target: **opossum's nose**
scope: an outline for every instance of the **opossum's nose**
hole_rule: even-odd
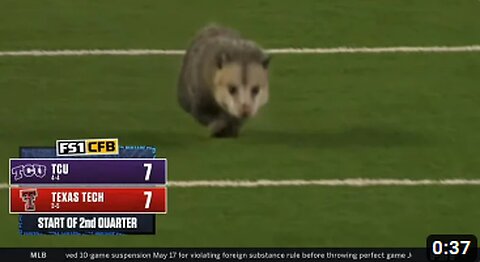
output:
[[[251,109],[247,104],[243,104],[241,109],[242,109],[241,113],[241,117],[244,118],[246,118],[250,116],[251,114]]]

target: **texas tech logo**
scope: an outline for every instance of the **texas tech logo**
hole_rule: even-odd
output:
[[[38,189],[26,189],[24,190],[20,190],[20,196],[22,200],[25,203],[24,208],[25,206],[25,211],[35,211],[35,201],[38,195],[37,190]]]
[[[118,139],[107,138],[105,139],[90,139],[68,140],[56,140],[56,150],[57,156],[72,156],[95,155],[119,155],[119,146]]]

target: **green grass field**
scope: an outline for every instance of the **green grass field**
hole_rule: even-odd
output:
[[[328,179],[345,178],[474,179],[480,177],[480,52],[437,54],[333,54],[327,55],[281,54],[273,56],[271,74],[271,100],[258,117],[249,122],[238,139],[215,140],[176,104],[175,89],[181,56],[0,57],[0,156],[3,172],[0,182],[8,182],[8,157],[18,157],[18,146],[53,146],[56,138],[119,137],[121,145],[155,145],[159,156],[169,158],[169,180],[258,179]],[[67,1],[1,0],[0,5],[0,51],[42,49],[185,49],[196,30],[212,21],[237,28],[266,48],[362,46],[424,46],[480,44],[480,2],[471,0],[375,1],[260,0],[237,1],[210,0],[146,1]],[[480,210],[476,208],[480,191],[478,186],[429,186],[397,187],[278,187],[256,188],[170,188],[169,193],[169,214],[157,217],[157,236],[19,236],[17,216],[8,214],[8,191],[0,190],[0,246],[113,247],[207,246],[364,247],[422,247],[430,233],[472,233],[480,236]]]

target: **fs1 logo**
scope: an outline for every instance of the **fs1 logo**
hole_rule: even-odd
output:
[[[119,146],[118,139],[108,138],[103,139],[92,139],[70,140],[56,140],[56,150],[57,156],[74,156],[97,155],[119,155]]]
[[[27,189],[23,190],[20,190],[20,196],[22,200],[25,203],[24,208],[25,206],[25,211],[35,211],[36,207],[35,206],[35,201],[38,196],[37,189]]]

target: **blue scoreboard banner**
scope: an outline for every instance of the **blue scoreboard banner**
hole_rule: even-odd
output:
[[[19,226],[20,234],[25,235],[112,235],[135,234],[155,234],[156,215],[152,214],[60,214],[30,214],[28,215],[19,215]],[[73,157],[69,155],[69,158],[147,158],[152,159],[156,157],[156,148],[145,146],[120,146],[118,155],[78,156]],[[20,158],[56,158],[60,159],[63,157],[58,157],[55,147],[20,147]]]

